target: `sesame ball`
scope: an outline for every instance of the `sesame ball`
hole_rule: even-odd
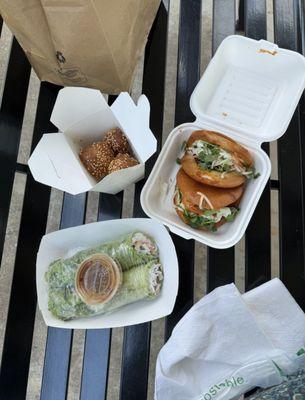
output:
[[[108,131],[105,135],[105,139],[107,142],[111,147],[115,154],[122,153],[128,153],[132,152],[130,146],[126,137],[123,133],[119,128],[115,128]]]
[[[89,173],[99,182],[108,172],[108,167],[110,163],[114,158],[114,154],[112,149],[106,141],[100,141],[98,142],[94,142],[93,144],[86,147],[80,151],[79,155],[80,159]]]
[[[108,167],[108,172],[109,174],[116,171],[130,167],[131,167],[136,165],[140,163],[137,160],[126,153],[122,154],[123,153],[119,153],[110,163]]]

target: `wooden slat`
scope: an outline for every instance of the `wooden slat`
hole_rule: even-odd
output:
[[[212,49],[212,53],[214,54],[224,38],[235,33],[235,1],[231,0],[215,0],[213,3],[213,26]]]
[[[288,289],[303,309],[305,309],[305,297],[304,254],[304,229],[303,218],[304,214],[303,195],[303,186],[301,170],[301,161],[302,157],[300,136],[301,132],[300,127],[299,109],[297,109],[286,133],[278,142],[278,155],[280,190],[279,194],[280,252],[280,267],[281,277]],[[275,0],[274,5],[275,29],[275,40],[278,45],[285,48],[297,51],[296,8],[297,2],[292,0]]]
[[[208,248],[207,257],[207,264],[208,268],[207,273],[207,291],[211,291],[218,286],[233,282],[235,277],[234,259],[235,255],[234,251],[234,247],[223,250],[219,250]],[[213,23],[213,40],[212,45],[213,53],[216,51],[219,45],[225,37],[235,33],[235,0],[214,0]]]
[[[158,152],[146,163],[146,175],[147,177],[151,170],[161,146],[162,136],[164,96],[165,71],[167,29],[167,21],[168,17],[166,8],[168,2],[162,2],[159,9],[154,24],[150,33],[148,43],[146,47],[143,77],[143,92],[149,99],[151,108],[150,121],[150,126],[156,137],[158,142]],[[146,323],[138,325],[126,327],[124,331],[122,365],[120,395],[120,400],[132,400],[145,399],[147,395],[148,374],[150,345],[150,337],[151,323]],[[134,208],[133,217],[141,217],[145,215],[140,205],[140,193],[144,183],[144,179],[136,184],[135,191]]]
[[[246,244],[245,267],[246,278],[245,285],[246,291],[251,289],[267,281],[271,278],[271,227],[270,204],[270,182],[269,180],[263,193],[246,232]],[[245,29],[246,36],[250,37],[257,40],[262,39],[266,39],[267,33],[266,0],[260,0],[254,1],[246,0]],[[269,143],[265,143],[262,149],[269,155]]]
[[[26,392],[36,308],[36,286],[35,281],[36,257],[41,238],[45,231],[46,227],[50,194],[50,188],[37,182],[29,174],[27,178],[16,257],[8,314],[0,375],[0,399],[24,399]],[[49,120],[57,91],[53,85],[43,84],[40,91],[32,145],[32,151],[41,136],[41,132],[52,131],[53,127]]]
[[[303,0],[299,0],[299,9],[300,27],[300,42],[302,54],[305,55],[305,3]]]
[[[194,117],[190,109],[189,103],[190,97],[200,77],[200,48],[201,26],[201,1],[197,0],[182,0],[180,4],[180,15],[179,28],[178,51],[177,84],[175,118],[175,125],[187,122],[193,121]],[[165,335],[165,339],[167,340],[176,324],[189,309],[193,305],[194,289],[194,240],[188,241],[172,233],[172,235],[177,252],[179,264],[179,288],[176,303],[173,312],[166,320]]]
[[[103,330],[94,329],[86,332],[83,366],[81,390],[81,394],[80,398],[84,400],[88,399],[92,400],[96,399],[101,400],[106,398],[107,392],[108,373],[110,352],[111,334],[111,329],[101,329]]]
[[[257,40],[263,39],[267,39],[267,29],[266,0],[257,0],[253,1],[249,0],[245,0],[245,30],[246,36],[250,37]]]
[[[247,0],[239,0],[238,17],[237,25],[237,29],[240,31],[244,31],[245,27],[245,4]],[[249,0],[252,1],[253,3],[257,0]]]
[[[43,374],[41,393],[41,400],[58,400],[65,399],[68,386],[68,382],[73,331],[69,329],[49,328],[48,329]],[[60,229],[63,229],[83,224],[85,219],[86,201],[87,197],[86,194],[82,194],[75,196],[65,193],[64,198],[62,212],[62,216],[60,225]]]
[[[101,400],[106,398],[107,392],[108,371],[109,363],[111,336],[111,329],[95,329],[86,331],[83,365],[81,388],[81,394],[80,398],[83,400]],[[101,221],[112,219],[121,219],[123,198],[123,192],[121,192],[116,195],[102,194],[100,195],[98,220]]]
[[[305,185],[304,181],[305,177],[305,157],[303,156],[305,153],[305,91],[301,98],[299,106],[300,114],[300,119],[301,135],[300,139],[301,143],[302,165],[303,187],[303,202],[305,198]],[[298,35],[300,52],[305,56],[305,3],[303,0],[299,0],[298,16],[300,24],[299,25]],[[303,215],[304,225],[305,227],[305,215]],[[305,236],[304,239],[305,241]]]
[[[0,186],[0,262],[2,257],[4,243],[11,196],[15,172],[15,166],[17,158],[21,131],[25,106],[30,74],[30,65],[21,48],[15,38],[13,40],[11,51],[3,94],[0,112],[0,169],[1,173]]]

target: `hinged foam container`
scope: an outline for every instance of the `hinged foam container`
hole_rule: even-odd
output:
[[[147,97],[141,94],[137,106],[127,92],[121,93],[110,108],[99,90],[71,87],[60,90],[51,117],[51,122],[59,129],[59,133],[48,133],[43,135],[30,158],[28,164],[35,180],[42,183],[73,194],[77,194],[91,190],[94,191],[115,194],[129,185],[143,178],[145,170],[145,162],[156,150],[156,140],[149,127],[150,106]],[[119,127],[127,137],[134,153],[140,164],[132,167],[111,173],[98,182],[91,176],[83,165],[78,156],[80,149],[102,139],[103,133],[115,127]]]
[[[171,238],[166,228],[158,222],[147,218],[136,218],[104,221],[61,230],[47,234],[42,238],[37,256],[36,269],[36,283],[39,309],[42,313],[45,323],[49,326],[60,328],[81,329],[112,328],[142,323],[164,317],[172,312],[178,291],[178,263],[175,248]],[[48,286],[45,280],[45,274],[50,263],[56,259],[70,257],[77,251],[95,246],[101,243],[115,240],[124,235],[136,231],[140,231],[154,238],[159,249],[160,260],[163,267],[164,276],[163,285],[159,296],[152,300],[142,300],[125,306],[107,315],[100,315],[68,321],[62,321],[54,317],[48,310]]]
[[[174,129],[170,134],[141,193],[141,204],[147,215],[160,221],[169,227],[171,231],[187,239],[192,238],[209,246],[222,249],[235,245],[243,236],[271,172],[270,159],[260,147],[263,142],[275,140],[285,133],[305,86],[305,58],[298,53],[280,48],[275,44],[262,40],[258,41],[240,36],[230,36],[222,42],[191,96],[190,107],[196,118],[194,122],[182,124]],[[253,156],[256,169],[261,175],[255,180],[248,181],[240,206],[240,211],[234,222],[225,224],[214,233],[194,229],[182,222],[175,212],[172,201],[175,188],[175,179],[179,166],[176,162],[177,157],[181,156],[181,145],[195,129],[215,130],[229,136],[247,148]]]

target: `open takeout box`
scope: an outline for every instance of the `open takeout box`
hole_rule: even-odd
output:
[[[178,290],[178,263],[175,248],[171,238],[167,230],[162,224],[147,218],[112,220],[88,224],[49,233],[42,238],[37,256],[36,271],[36,282],[39,308],[47,325],[60,328],[83,329],[108,328],[132,325],[145,322],[163,317],[171,313],[174,306]],[[127,305],[108,315],[100,315],[68,321],[62,321],[54,317],[48,310],[48,287],[44,277],[50,263],[57,259],[70,257],[79,250],[93,247],[104,242],[115,240],[124,235],[135,231],[140,231],[154,238],[159,250],[160,260],[163,267],[164,276],[163,285],[159,296],[152,300],[143,300]]]
[[[197,119],[191,123],[185,123],[175,128],[170,134],[141,193],[141,204],[147,215],[160,221],[166,225],[175,233],[187,239],[193,239],[215,248],[227,248],[236,244],[243,236],[271,172],[270,159],[260,147],[263,142],[277,139],[285,133],[305,86],[305,58],[298,53],[280,48],[275,44],[262,40],[258,41],[239,36],[230,36],[222,42],[191,96],[190,107]],[[240,206],[240,211],[233,223],[226,223],[215,232],[196,230],[183,223],[177,215],[173,206],[173,199],[176,175],[179,167],[176,162],[177,157],[182,156],[181,147],[195,129],[214,130],[225,134],[245,146],[252,154],[257,172],[261,174],[259,178],[248,182]]]
[[[59,133],[44,134],[35,149],[28,162],[29,167],[35,180],[72,194],[77,194],[91,190],[94,191],[115,194],[129,185],[143,178],[145,170],[145,162],[156,150],[156,140],[149,127],[150,106],[146,96],[141,95],[136,106],[128,93],[121,93],[110,108],[99,90],[71,87],[60,90],[51,116],[51,122],[59,129]],[[81,148],[91,144],[102,139],[103,133],[115,127],[119,127],[127,137],[134,153],[140,164],[135,166],[111,173],[98,182],[91,176],[81,162],[78,155]]]

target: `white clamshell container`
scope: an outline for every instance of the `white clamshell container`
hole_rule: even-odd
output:
[[[164,317],[172,312],[178,291],[178,260],[173,242],[166,228],[158,222],[147,218],[112,220],[88,224],[57,231],[47,234],[42,238],[37,256],[36,269],[36,280],[38,304],[46,325],[59,328],[80,329],[113,328],[142,323]],[[125,306],[109,314],[92,316],[87,318],[81,318],[69,321],[63,321],[54,317],[48,309],[48,286],[45,279],[45,274],[50,263],[57,259],[70,257],[80,250],[93,247],[105,242],[115,240],[124,235],[136,231],[140,231],[154,238],[159,250],[160,260],[163,267],[164,278],[162,288],[159,296],[152,300],[142,300]]]
[[[222,249],[234,246],[243,236],[272,170],[270,160],[261,147],[262,142],[276,140],[285,133],[305,86],[305,58],[298,53],[280,48],[274,44],[263,40],[257,41],[245,37],[233,35],[226,38],[219,47],[191,96],[190,107],[196,118],[195,122],[185,123],[175,128],[168,137],[141,194],[141,204],[147,215],[158,220],[169,227],[171,231],[187,239],[194,239],[211,247]],[[181,147],[195,129],[213,130],[225,134],[240,143],[249,150],[254,160],[256,170],[260,173],[260,177],[254,180],[249,180],[240,204],[240,211],[233,223],[227,223],[220,227],[217,232],[209,232],[194,229],[183,223],[177,215],[173,205],[173,198],[176,174],[180,167],[176,162],[177,157],[182,156]]]

